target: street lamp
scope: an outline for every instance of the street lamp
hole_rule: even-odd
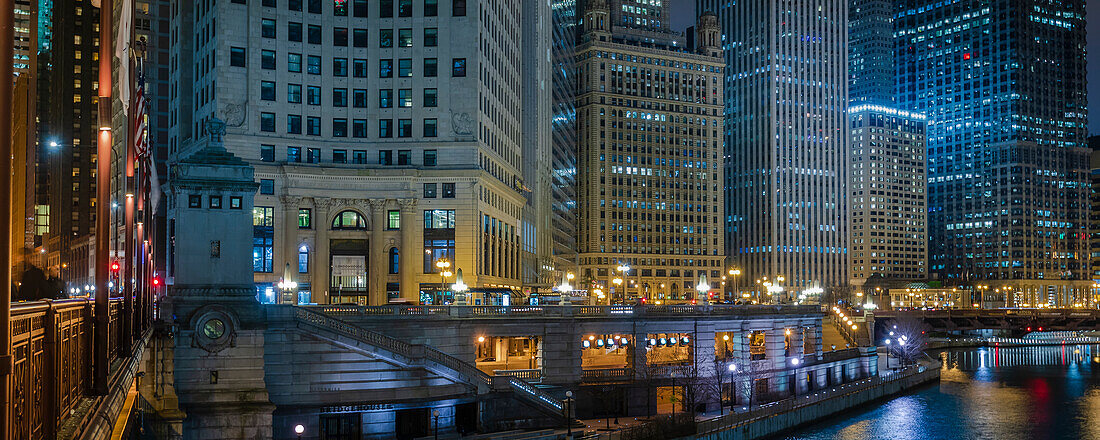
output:
[[[735,402],[735,389],[736,385],[734,375],[736,373],[737,367],[735,363],[731,363],[727,366],[730,376],[730,401],[731,413]],[[721,405],[720,406],[720,413],[721,411]]]
[[[298,288],[298,284],[291,279],[290,264],[288,261],[285,266],[283,277],[277,284],[277,286],[281,292],[281,301],[278,303],[286,303],[286,298],[290,293]]]
[[[617,271],[621,273],[624,280],[628,275],[631,268],[628,264],[623,263],[617,266]],[[627,297],[627,292],[629,288],[629,283],[624,288],[623,292],[624,304]]]
[[[727,273],[731,277],[738,277],[737,280],[733,280],[729,283],[730,287],[730,295],[732,300],[734,289],[740,287],[738,282],[740,278],[741,273],[742,273],[740,269],[736,268],[730,268]]]
[[[612,282],[615,286],[615,290],[618,291],[618,289],[621,285],[623,283],[623,279],[619,277],[615,277],[612,281]],[[623,301],[625,305],[625,292],[620,294],[624,295],[623,296]],[[609,305],[611,300],[609,298]]]
[[[297,436],[299,440],[301,439],[302,435],[305,431],[305,427],[301,424],[298,424],[294,426],[294,431]]]
[[[446,287],[446,278],[452,275],[452,273],[449,269],[451,266],[451,262],[444,258],[442,258],[436,261],[435,266],[440,270],[441,282],[439,291],[440,297],[439,303],[442,304],[443,292]]]
[[[567,438],[572,438],[571,428],[572,424],[571,416],[572,410],[572,403],[573,391],[566,391],[565,394],[566,398],[565,405],[565,418],[567,426]]]
[[[440,411],[437,409],[432,411],[432,415],[434,420],[434,440],[438,440],[438,433],[439,423]]]

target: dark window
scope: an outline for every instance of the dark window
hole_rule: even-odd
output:
[[[423,107],[437,107],[437,89],[433,88],[425,88],[423,95]]]
[[[378,138],[392,138],[392,119],[379,119]]]
[[[379,165],[392,165],[393,163],[392,154],[392,150],[379,150]]]
[[[356,17],[367,17],[369,7],[368,0],[353,0],[353,15]]]
[[[342,164],[347,163],[347,150],[338,149],[333,151],[332,159],[333,163],[338,163]]]
[[[302,158],[301,153],[301,147],[292,146],[287,148],[287,163],[300,163]]]
[[[411,165],[411,150],[398,150],[398,165],[406,166]]]
[[[398,137],[405,138],[412,137],[411,123],[411,119],[398,119]]]
[[[274,180],[270,179],[260,179],[260,193],[267,195],[274,194]]]
[[[437,198],[437,184],[433,183],[424,183],[423,186],[423,198]]]
[[[455,183],[441,183],[441,198],[455,198]]]
[[[438,64],[436,58],[426,58],[424,61],[424,77],[437,77]]]
[[[301,11],[302,9],[302,1],[300,0],[288,0],[288,9],[292,11]]]
[[[412,17],[412,0],[399,0],[398,7],[398,13],[399,17]]]
[[[363,59],[354,59],[353,62],[353,76],[357,78],[364,78],[368,76],[368,65],[367,60]]]
[[[262,2],[262,6],[267,7],[276,7],[276,0],[263,0]]]
[[[367,152],[364,150],[353,150],[353,164],[367,164]]]
[[[353,122],[353,131],[352,135],[356,138],[366,138],[368,134],[367,123],[367,119],[354,119]]]
[[[466,16],[466,0],[453,0],[452,5],[452,16]]]
[[[423,155],[423,162],[424,166],[437,166],[437,150],[431,149],[433,150],[424,150]]]
[[[381,78],[392,78],[392,59],[380,59],[379,62],[379,74]]]
[[[348,74],[348,62],[346,58],[333,58],[333,75],[337,77],[346,77]]]
[[[379,47],[384,48],[389,48],[393,47],[393,29],[379,29]]]
[[[276,21],[272,19],[261,19],[261,36],[264,38],[276,38]]]
[[[321,74],[321,57],[312,55],[307,57],[307,73],[317,75]]]
[[[202,196],[193,194],[189,195],[188,202],[189,200],[188,207],[191,208],[201,208],[202,202]]]
[[[437,119],[433,118],[428,118],[423,120],[423,137],[437,137]]]
[[[379,108],[392,108],[393,104],[392,93],[393,93],[392,89],[379,89]]]
[[[301,54],[293,53],[288,53],[288,72],[295,73],[300,73],[302,70],[302,58]]]
[[[379,9],[380,17],[384,18],[388,18],[393,17],[393,8],[394,10],[393,0],[379,0]]]
[[[234,67],[246,67],[246,52],[245,48],[235,47],[231,47],[230,65]]]
[[[307,40],[309,44],[322,44],[322,30],[321,26],[317,25],[309,25],[307,33]]]
[[[398,47],[412,47],[413,43],[412,33],[412,29],[399,29],[398,34]]]
[[[392,246],[389,251],[389,274],[398,274],[399,270],[400,258],[398,248]]]
[[[246,4],[246,1],[244,0],[232,0],[231,3],[240,4]]]
[[[424,0],[424,16],[429,17],[437,16],[438,12],[438,0]]]
[[[320,149],[316,148],[308,148],[307,151],[306,162],[316,164],[320,163],[320,155],[321,157]]]
[[[354,47],[368,47],[369,41],[369,35],[367,29],[353,29],[353,35],[352,35]]]
[[[317,86],[307,86],[307,105],[321,105],[321,88]]]
[[[333,137],[347,137],[347,118],[334,118],[332,124],[332,133]]]
[[[287,97],[287,103],[301,103],[302,99],[302,89],[300,84],[288,84]]]
[[[297,22],[288,22],[288,40],[294,42],[302,42],[302,24]]]
[[[261,95],[260,99],[266,101],[272,101],[276,100],[275,83],[270,81],[261,81]]]
[[[266,132],[275,132],[275,113],[261,113],[260,117],[261,131]]]
[[[321,136],[321,125],[320,118],[311,116],[307,118],[307,135],[317,136]]]
[[[261,50],[261,68],[267,70],[274,70],[276,67],[276,55],[275,51],[269,50]]]
[[[399,77],[412,77],[412,59],[399,59]]]
[[[452,77],[466,77],[466,58],[454,58],[452,61]]]
[[[333,46],[348,46],[348,28],[343,28],[338,27],[333,29]]]
[[[355,211],[347,210],[348,211],[343,211],[336,215],[333,221],[332,226],[333,229],[366,229],[366,222],[362,215]]]
[[[274,162],[275,150],[274,145],[261,145],[260,154],[262,162]]]
[[[321,0],[308,0],[308,5],[307,12],[317,14],[321,14]]]
[[[334,12],[334,16],[348,16],[347,0],[333,0]]]
[[[437,46],[438,42],[438,32],[437,28],[424,28],[424,46],[429,47],[433,47]]]
[[[302,134],[302,119],[300,115],[287,115],[287,134]]]
[[[353,107],[360,108],[366,108],[368,105],[368,95],[366,89],[353,89]]]
[[[347,88],[334,88],[333,90],[332,105],[335,107],[347,107]]]

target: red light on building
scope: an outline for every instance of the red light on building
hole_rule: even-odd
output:
[[[963,59],[966,60],[970,60],[971,58],[971,53],[968,52],[963,54]]]

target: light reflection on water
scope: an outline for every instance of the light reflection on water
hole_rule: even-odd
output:
[[[954,439],[1083,439],[1100,440],[1100,345],[1058,346],[1007,348],[985,348],[947,351],[939,355],[945,364],[939,385],[931,385],[881,403],[872,404],[788,435],[787,439],[837,439],[842,440],[887,439],[895,440]]]

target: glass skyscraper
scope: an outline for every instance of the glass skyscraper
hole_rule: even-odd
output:
[[[896,95],[900,108],[924,114],[928,119],[930,271],[949,281],[988,280],[1012,280],[1015,287],[1005,299],[1008,304],[1056,303],[1080,290],[1087,276],[1088,152],[1086,145],[1085,11],[1083,1],[1023,0],[950,1],[900,0],[895,17]]]

